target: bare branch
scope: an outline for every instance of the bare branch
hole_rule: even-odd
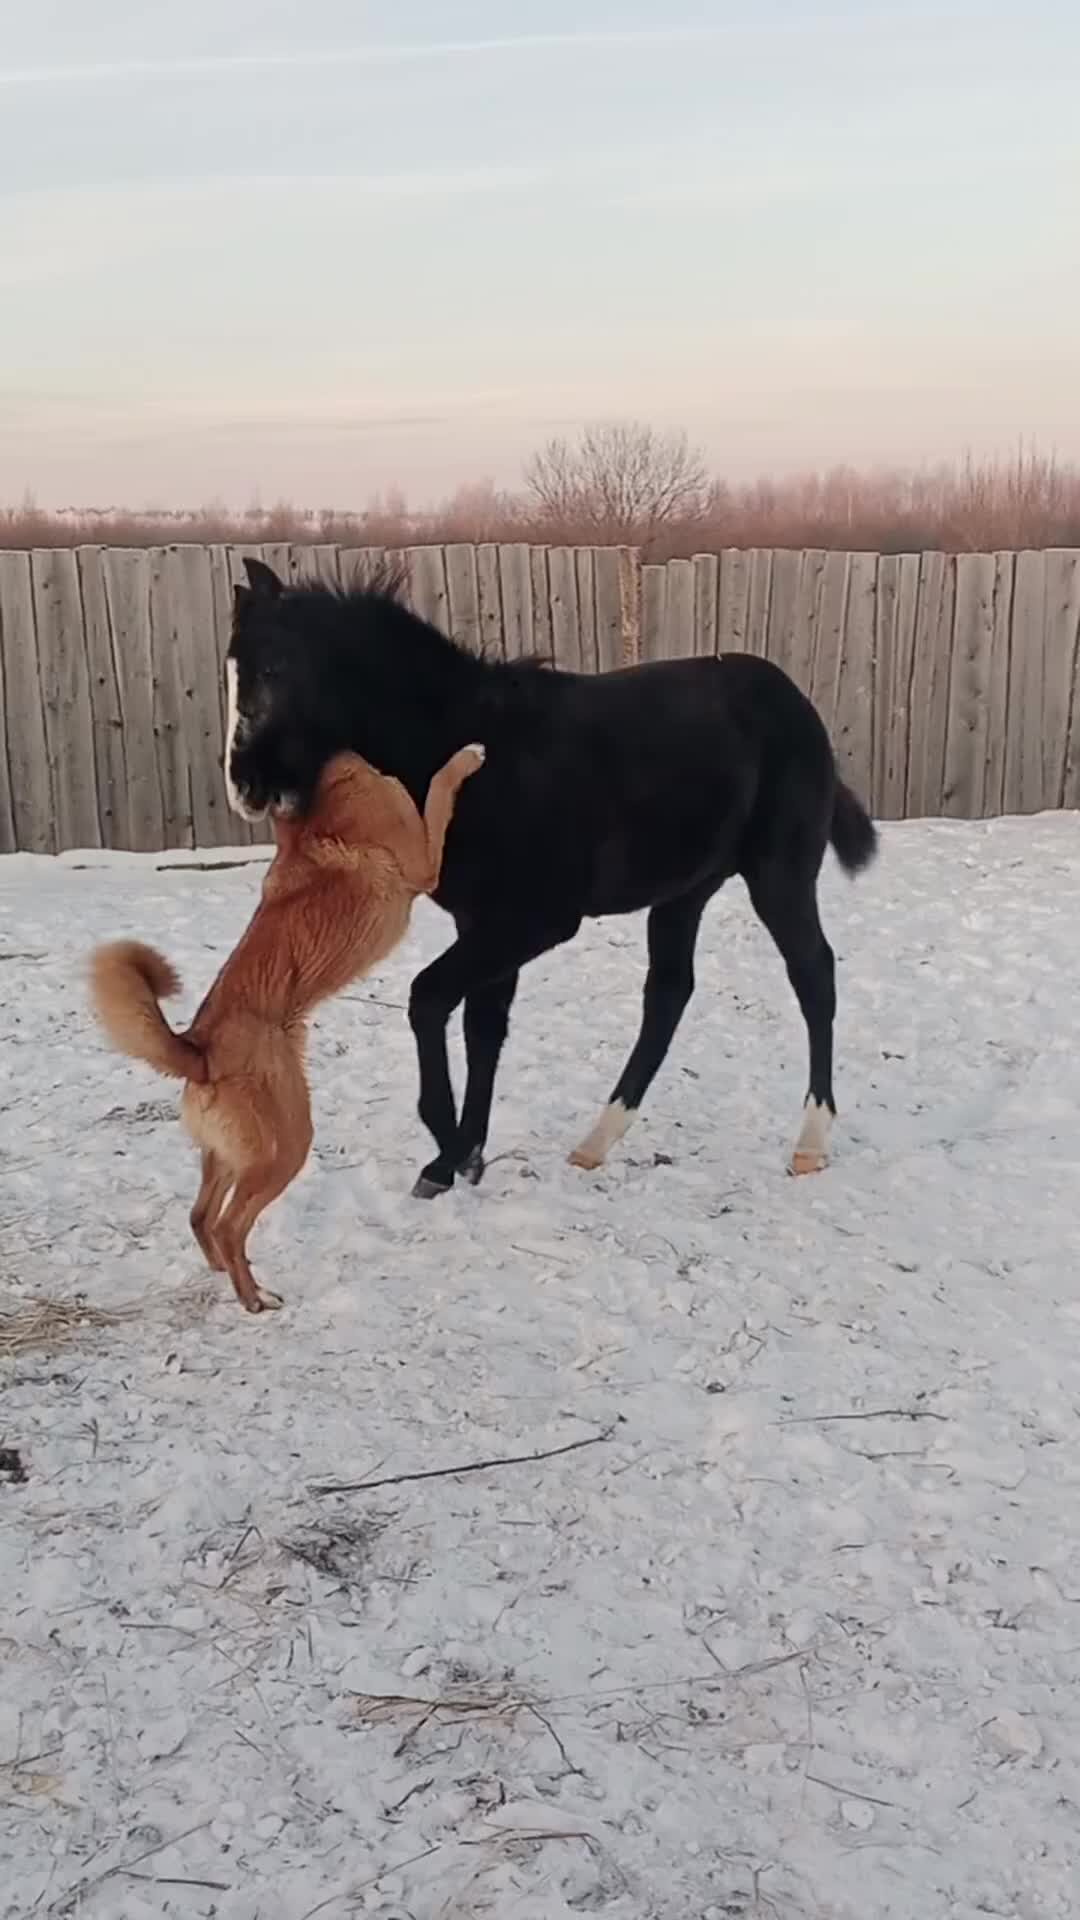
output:
[[[517,1456],[496,1457],[440,1468],[416,1471],[372,1479],[358,1483],[329,1483],[312,1487],[311,1492],[315,1497],[379,1489],[387,1486],[469,1474],[519,1464],[528,1464],[553,1458],[610,1440],[616,1430],[613,1425],[601,1431],[555,1447]]]
[[[684,521],[703,512],[709,478],[701,450],[691,445],[684,431],[662,432],[643,422],[587,424],[576,444],[554,437],[532,457],[525,468],[525,482],[530,496],[548,522],[577,527],[630,543],[647,544],[664,525],[675,519]]]

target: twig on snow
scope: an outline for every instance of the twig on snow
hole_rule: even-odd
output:
[[[153,871],[209,872],[242,870],[247,867],[258,867],[268,861],[271,856],[269,850],[264,854],[258,854],[252,858],[200,861],[168,861],[158,862]]]
[[[486,1857],[438,1910],[437,1920],[456,1920],[457,1916],[474,1913],[476,1909],[472,1903],[466,1911],[464,1901],[478,1883],[517,1842],[524,1841],[540,1842],[582,1840],[591,1850],[597,1847],[596,1836],[587,1830],[569,1826],[565,1828],[524,1826],[503,1832],[462,1840],[461,1845],[481,1850]]]
[[[426,1859],[442,1850],[443,1842],[438,1842],[405,1860],[388,1863],[375,1874],[323,1899],[304,1914],[300,1920],[315,1920],[315,1916],[321,1914],[339,1901],[354,1902],[360,1893],[376,1886],[391,1873],[399,1872],[410,1866]]]
[[[800,1815],[804,1809],[807,1783],[809,1778],[809,1769],[813,1760],[816,1744],[812,1696],[807,1678],[805,1661],[800,1661],[797,1670],[804,1696],[806,1712],[806,1748],[800,1797]]]
[[[528,1703],[507,1692],[474,1693],[432,1698],[402,1695],[355,1695],[356,1712],[367,1722],[378,1724],[406,1711],[419,1710],[418,1715],[404,1733],[393,1750],[395,1760],[403,1756],[426,1726],[435,1721],[444,1726],[464,1725],[472,1718],[488,1718],[513,1723],[519,1713],[527,1708]]]
[[[947,1416],[924,1407],[887,1407],[868,1411],[852,1411],[818,1415],[786,1417],[775,1423],[779,1425],[820,1424],[863,1421],[885,1418],[896,1418],[914,1421],[925,1419],[947,1422]]]
[[[147,1884],[163,1886],[195,1888],[223,1892],[231,1891],[231,1883],[224,1883],[213,1880],[171,1876],[163,1877],[137,1873],[128,1869],[120,1869],[116,1871],[124,1877]]]
[[[700,1643],[726,1678],[733,1681],[807,1660],[815,1655],[818,1649],[818,1643],[795,1649],[786,1654],[770,1656],[758,1661],[745,1663],[736,1669],[728,1667],[710,1644],[706,1634],[702,1633],[697,1636]],[[648,1683],[652,1686],[675,1683]],[[634,1691],[644,1691],[640,1688]]]
[[[211,1821],[207,1818],[178,1833],[167,1835],[126,1862],[119,1862],[93,1875],[86,1875],[54,1900],[47,1912],[51,1914],[69,1910],[72,1902],[80,1903],[88,1893],[114,1877],[130,1877],[131,1870],[171,1847],[178,1846],[185,1840],[209,1827]]]
[[[598,1432],[554,1447],[520,1455],[495,1457],[439,1468],[401,1473],[354,1483],[329,1483],[313,1486],[309,1491],[315,1497],[374,1490],[388,1486],[463,1475],[521,1464],[529,1464],[568,1454],[610,1440],[615,1432],[615,1423]]]
[[[806,1777],[809,1781],[844,1798],[859,1800],[878,1807],[892,1809],[897,1808],[899,1803],[870,1794],[849,1786],[843,1786],[825,1779],[809,1772]]]
[[[532,1702],[524,1702],[526,1709],[546,1730],[557,1749],[568,1773],[583,1778],[585,1777],[584,1769],[571,1761],[564,1744],[550,1720]]]
[[[394,1818],[413,1797],[428,1790],[434,1783],[434,1775],[417,1782],[404,1793],[399,1800],[391,1804],[384,1804],[383,1809],[384,1816],[389,1819]]]
[[[919,1447],[911,1449],[893,1449],[872,1451],[857,1449],[853,1449],[853,1457],[860,1457],[872,1462],[877,1462],[891,1458],[912,1458],[921,1460],[925,1459],[926,1449]]]

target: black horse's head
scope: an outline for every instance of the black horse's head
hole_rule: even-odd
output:
[[[292,812],[304,812],[312,801],[322,766],[333,753],[347,743],[333,723],[333,707],[320,666],[318,636],[298,631],[291,604],[292,597],[270,566],[249,558],[244,561],[249,585],[235,587],[232,632],[226,663],[227,717],[224,768],[228,798],[231,808],[249,821],[261,820],[271,808]]]
[[[402,780],[421,799],[433,774],[482,721],[475,704],[481,683],[494,671],[418,616],[405,603],[406,578],[400,563],[387,556],[347,589],[309,579],[287,587],[263,561],[245,559],[248,585],[236,587],[226,674],[228,711],[224,765],[229,804],[247,820],[261,819],[271,809],[304,814],[310,809],[324,765],[338,752],[349,749]]]

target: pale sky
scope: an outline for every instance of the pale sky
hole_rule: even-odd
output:
[[[0,43],[0,503],[178,505],[213,499],[353,506],[398,486],[418,503],[485,476],[513,485],[529,448],[588,419],[637,417],[686,428],[730,478],[843,462],[915,464],[1014,451],[1019,440],[1080,459],[1080,6],[1062,0],[582,0],[187,0],[169,7],[125,0],[8,0]]]

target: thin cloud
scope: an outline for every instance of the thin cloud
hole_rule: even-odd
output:
[[[79,65],[0,70],[0,86],[31,86],[73,82],[90,83],[130,78],[354,65],[402,64],[436,59],[570,48],[642,47],[647,50],[658,46],[715,42],[730,37],[735,28],[674,28],[667,29],[537,33],[518,36],[494,36],[481,39],[379,44],[332,48],[298,48],[281,52],[254,48],[233,54],[196,56],[132,58]]]
[[[42,213],[74,212],[81,218],[87,204],[103,215],[109,210],[116,214],[149,202],[184,202],[224,196],[240,197],[254,193],[320,193],[373,199],[460,197],[508,194],[531,190],[559,179],[574,180],[573,170],[533,166],[495,165],[452,171],[421,170],[382,174],[369,172],[301,173],[233,172],[103,184],[21,186],[9,191],[0,189],[0,207],[24,214],[24,238],[36,263],[39,258],[40,233],[32,224]],[[100,260],[116,236],[94,232],[83,236],[81,265]],[[7,238],[8,256],[0,255],[0,285],[13,283],[22,277],[17,252],[12,260],[12,239]],[[55,264],[58,268],[65,263],[66,255],[58,253]],[[145,234],[139,236],[140,248],[148,244]],[[40,260],[46,262],[46,249],[40,247]],[[62,246],[70,244],[65,231]]]
[[[857,19],[809,15],[780,24],[751,21],[711,26],[673,26],[656,28],[542,32],[471,39],[457,39],[273,51],[255,47],[231,54],[181,55],[177,58],[137,57],[73,65],[42,66],[0,70],[0,88],[30,88],[64,84],[87,85],[129,79],[331,67],[404,64],[446,59],[565,50],[657,50],[667,47],[720,45],[734,41],[808,34],[815,38],[832,29],[849,34],[861,26]],[[949,24],[947,14],[923,16],[942,25]],[[904,23],[906,32],[918,21],[909,17]]]

